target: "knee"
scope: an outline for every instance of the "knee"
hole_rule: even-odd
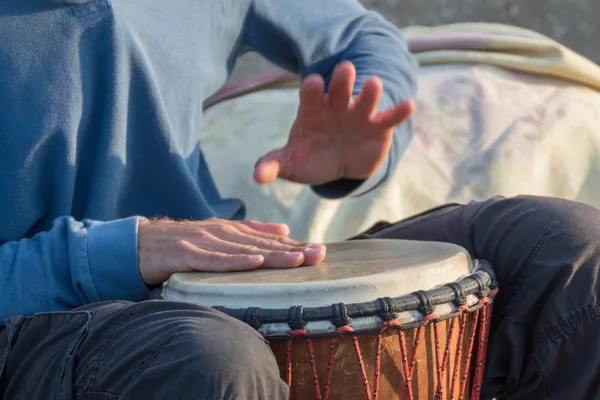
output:
[[[582,203],[557,198],[530,196],[519,196],[508,198],[494,198],[467,208],[466,218],[468,235],[471,239],[475,255],[492,263],[500,283],[509,286],[520,287],[524,281],[545,270],[551,269],[554,273],[571,273],[575,269],[582,274],[597,267],[593,259],[597,259],[600,249],[600,210]]]
[[[164,302],[180,308],[164,315],[162,331],[164,339],[159,354],[146,371],[146,379],[168,380],[170,395],[178,394],[174,397],[191,398],[256,399],[287,399],[289,389],[281,379],[276,360],[267,343],[258,332],[247,325],[214,310],[202,307]],[[162,376],[152,373],[153,368],[155,372],[162,371]]]
[[[490,218],[490,220],[496,220],[502,217],[515,222],[522,222],[533,223],[542,228],[550,228],[556,226],[564,227],[570,230],[584,231],[588,233],[600,232],[600,210],[594,207],[584,203],[553,197],[523,195],[509,198],[498,197],[488,200],[486,206],[496,214],[496,218]]]
[[[518,253],[533,251],[545,237],[552,235],[563,240],[563,244],[572,244],[576,242],[587,245],[592,242],[596,242],[600,236],[600,210],[586,204],[558,198],[534,196],[519,196],[508,198],[496,197],[468,208],[466,215],[467,229],[474,241],[474,247],[490,256],[497,255],[502,252],[507,253]]]
[[[592,206],[577,202],[556,198],[529,196],[520,196],[512,198],[490,200],[483,205],[475,219],[473,236],[479,255],[492,263],[500,288],[497,305],[505,314],[510,314],[513,321],[527,320],[527,315],[518,315],[516,304],[548,304],[555,308],[575,300],[583,306],[595,299],[600,290],[597,277],[600,272],[600,211]]]
[[[191,377],[197,377],[201,374],[210,378],[219,376],[218,380],[222,382],[225,377],[233,382],[246,380],[253,375],[262,379],[279,380],[279,373],[275,358],[267,343],[258,332],[245,324],[220,313],[210,311],[209,316],[202,320],[195,320],[178,323],[173,327],[173,338],[170,344],[171,351],[180,355],[182,366]]]

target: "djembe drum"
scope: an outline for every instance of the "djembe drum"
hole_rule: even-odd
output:
[[[394,240],[365,240],[330,244],[325,262],[318,266],[283,270],[268,269],[230,273],[175,273],[162,289],[163,298],[200,304],[213,307],[253,326],[268,340],[278,362],[282,377],[289,384],[291,397],[298,400],[317,399],[478,399],[482,381],[495,281],[488,263],[472,260],[464,249],[451,244]]]

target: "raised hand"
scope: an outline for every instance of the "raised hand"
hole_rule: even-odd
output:
[[[314,185],[330,182],[341,178],[366,179],[377,170],[385,159],[390,149],[394,127],[410,118],[414,110],[414,106],[411,100],[403,102],[383,111],[378,111],[377,107],[383,91],[383,85],[379,78],[373,77],[366,80],[359,95],[353,100],[352,95],[356,77],[356,72],[352,63],[345,61],[336,66],[330,85],[328,94],[324,95],[324,81],[320,75],[307,76],[300,88],[300,103],[295,121],[291,129],[288,142],[285,147],[271,151],[256,162],[254,177],[257,182],[263,184],[272,183],[277,177],[295,182]]]

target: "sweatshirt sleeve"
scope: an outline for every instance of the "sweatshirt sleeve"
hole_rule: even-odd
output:
[[[354,95],[358,94],[367,78],[374,75],[378,76],[384,84],[384,93],[378,109],[385,109],[415,96],[417,88],[416,80],[418,67],[416,60],[410,53],[406,42],[398,28],[375,12],[366,10],[357,0],[254,0],[246,20],[241,51],[255,50],[272,62],[303,77],[316,72],[324,77],[327,91],[335,67],[340,61],[349,60],[356,66],[357,74]],[[344,179],[313,187],[316,193],[327,198],[339,198],[350,195],[354,196],[366,193],[381,184],[392,174],[400,156],[399,152],[412,137],[412,122],[397,127],[389,157],[374,175],[366,180],[354,180]]]
[[[142,300],[148,297],[149,291],[142,279],[138,268],[137,245],[137,234],[138,218],[134,217],[107,222],[101,222],[88,220],[77,221],[69,217],[62,217],[55,220],[51,230],[40,233],[31,238],[5,243],[0,246],[0,321],[7,317],[18,315],[30,315],[39,312],[68,310],[81,305],[106,300]]]

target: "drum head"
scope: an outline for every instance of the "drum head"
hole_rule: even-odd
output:
[[[273,308],[288,308],[293,306],[318,307],[340,302],[355,303],[372,301],[382,297],[398,297],[419,290],[427,290],[454,281],[473,270],[471,260],[466,250],[458,246],[446,243],[397,240],[361,240],[328,244],[328,252],[325,261],[321,265],[286,269],[262,269],[244,272],[214,273],[191,272],[173,274],[163,289],[163,296],[169,300],[190,302],[211,307],[216,306],[243,309],[250,307]]]

